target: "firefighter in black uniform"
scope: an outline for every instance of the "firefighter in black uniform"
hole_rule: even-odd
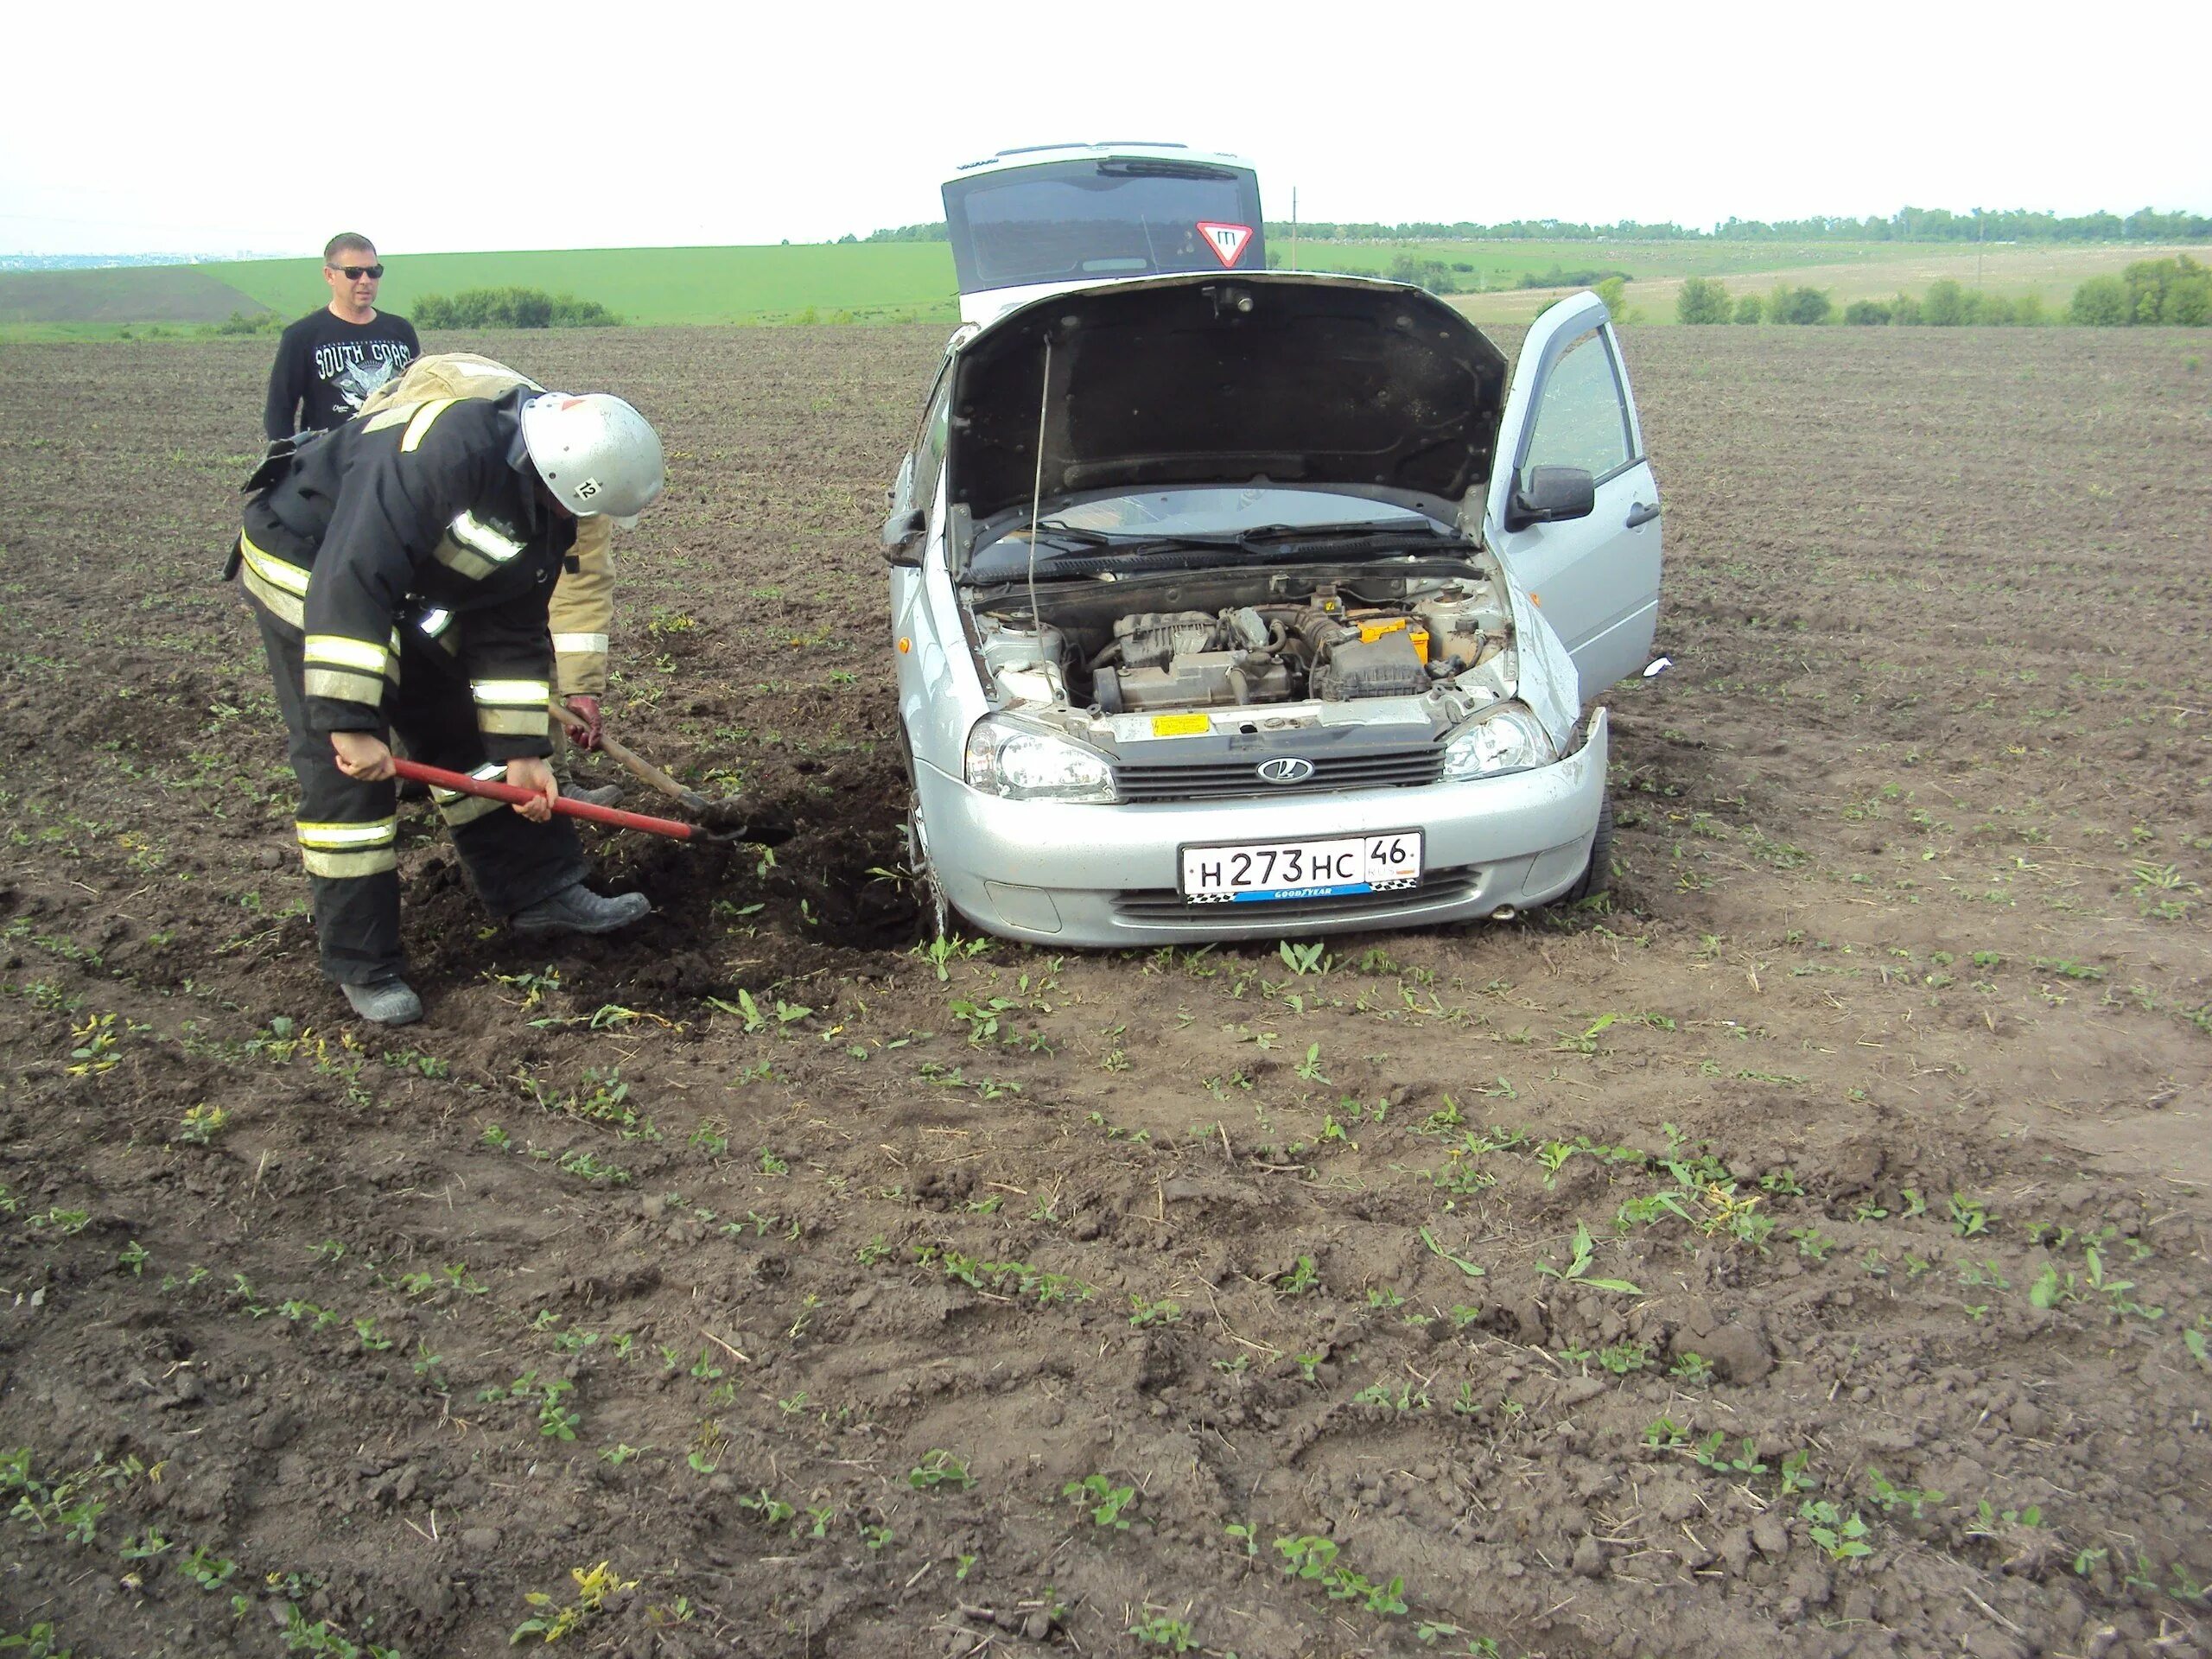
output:
[[[397,1026],[421,1017],[421,1002],[406,982],[400,940],[391,730],[425,763],[530,788],[538,798],[515,808],[470,795],[434,791],[480,898],[520,932],[607,932],[649,912],[643,894],[604,898],[586,887],[587,861],[569,823],[550,812],[558,788],[546,761],[553,651],[547,620],[550,599],[582,514],[605,513],[626,525],[661,490],[663,448],[652,427],[626,402],[604,394],[573,397],[524,387],[495,400],[439,398],[397,406],[278,445],[253,478],[235,561],[264,637],[303,802],[296,829],[310,882],[322,967],[363,1018]]]

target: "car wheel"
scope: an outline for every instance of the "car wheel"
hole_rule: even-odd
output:
[[[1589,863],[1579,880],[1554,902],[1567,906],[1610,891],[1614,824],[1613,810],[1609,796],[1601,801],[1601,807]]]
[[[922,914],[931,938],[941,939],[950,936],[952,913],[927,853],[927,836],[918,795],[910,804],[906,829],[909,865],[913,873],[920,899]]]
[[[924,819],[914,762],[902,727],[900,747],[908,785],[909,807],[904,829],[909,868],[912,874],[919,898],[922,917],[931,939],[943,939],[950,936],[955,913],[946,899],[930,856],[927,827]]]

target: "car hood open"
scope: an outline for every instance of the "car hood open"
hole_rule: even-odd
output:
[[[1448,520],[1489,478],[1507,378],[1504,356],[1459,314],[1418,288],[1357,278],[1258,272],[1188,275],[1105,284],[1048,296],[1005,315],[961,346],[956,365],[947,474],[951,503],[976,527],[1041,495],[1047,509],[1072,497],[1154,487],[1250,484],[1330,488],[1414,507]]]

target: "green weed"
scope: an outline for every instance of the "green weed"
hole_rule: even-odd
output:
[[[542,1592],[525,1592],[525,1603],[539,1611],[519,1624],[510,1635],[510,1645],[519,1644],[526,1637],[537,1636],[547,1645],[577,1633],[602,1612],[610,1597],[635,1587],[638,1580],[622,1580],[611,1570],[608,1560],[592,1567],[570,1570],[576,1586],[573,1600],[566,1606],[557,1605],[556,1597]]]
[[[1171,1300],[1149,1301],[1139,1295],[1132,1294],[1130,1300],[1132,1312],[1128,1321],[1132,1327],[1141,1329],[1154,1325],[1179,1322],[1185,1315],[1180,1304]]]
[[[1590,1276],[1589,1270],[1594,1260],[1594,1241],[1586,1225],[1578,1221],[1570,1262],[1564,1268],[1545,1261],[1535,1263],[1537,1273],[1579,1285],[1635,1296],[1644,1294],[1639,1287],[1627,1281]]]
[[[1739,1452],[1731,1457],[1726,1450],[1726,1437],[1721,1431],[1713,1431],[1692,1453],[1697,1463],[1719,1473],[1751,1476],[1766,1473],[1769,1468],[1758,1456],[1755,1440],[1750,1437],[1741,1438]]]
[[[910,1487],[917,1491],[929,1491],[945,1485],[952,1485],[963,1491],[972,1489],[979,1483],[969,1474],[966,1462],[941,1449],[932,1449],[908,1471],[907,1481]]]
[[[210,1146],[229,1124],[229,1113],[223,1108],[201,1103],[188,1108],[173,1138],[181,1144]]]
[[[1338,1561],[1339,1548],[1333,1541],[1313,1535],[1277,1537],[1273,1547],[1284,1557],[1282,1570],[1286,1575],[1321,1585],[1332,1599],[1353,1602],[1371,1612],[1402,1615],[1408,1610],[1403,1598],[1403,1578],[1395,1576],[1380,1586]]]
[[[1149,1613],[1130,1624],[1126,1633],[1141,1646],[1163,1648],[1177,1655],[1189,1652],[1199,1646],[1186,1621],[1160,1613]]]
[[[1886,1513],[1893,1513],[1901,1509],[1907,1510],[1915,1521],[1923,1518],[1923,1507],[1943,1503],[1948,1494],[1939,1490],[1920,1490],[1900,1486],[1889,1480],[1879,1468],[1870,1465],[1866,1471],[1869,1493]]]
[[[1062,1488],[1061,1496],[1089,1508],[1094,1527],[1127,1532],[1131,1523],[1124,1512],[1134,1505],[1135,1490],[1132,1486],[1115,1486],[1105,1474],[1094,1473],[1077,1480],[1069,1480]]]
[[[1799,1516],[1809,1523],[1808,1530],[1815,1544],[1834,1561],[1841,1562],[1872,1555],[1872,1547],[1866,1541],[1870,1529],[1855,1510],[1846,1516],[1834,1503],[1808,1499],[1800,1506]]]

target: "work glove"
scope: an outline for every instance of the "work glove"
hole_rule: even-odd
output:
[[[587,695],[572,695],[564,699],[565,706],[582,725],[569,728],[572,740],[578,747],[588,751],[599,747],[602,734],[602,715],[600,698]]]

